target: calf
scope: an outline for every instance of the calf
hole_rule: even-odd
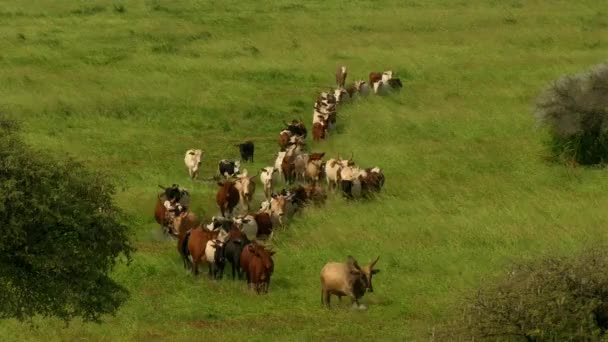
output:
[[[218,169],[220,176],[227,178],[231,176],[235,176],[239,174],[240,172],[240,161],[232,161],[224,159],[220,161],[218,165]]]
[[[359,303],[359,299],[364,295],[366,291],[373,292],[372,277],[381,270],[373,269],[379,258],[377,258],[367,266],[360,267],[357,262],[352,256],[348,256],[348,259],[346,263],[331,262],[326,264],[322,269],[320,274],[321,286],[321,303],[328,308],[330,307],[330,299],[332,294],[338,296],[340,300],[342,296],[346,296],[350,297],[354,307],[364,309],[365,307]]]
[[[279,170],[274,167],[270,166],[269,166],[262,169],[261,168],[260,179],[263,186],[265,198],[269,199],[273,191],[275,180],[274,176],[277,171]]]
[[[220,209],[222,216],[230,215],[231,216],[234,209],[240,201],[240,195],[239,191],[236,187],[234,181],[225,181],[216,183],[220,186],[216,194],[216,202]]]
[[[266,250],[264,247],[256,244],[248,244],[243,250],[241,257],[241,267],[245,270],[247,277],[247,282],[258,294],[263,293],[267,293],[268,291],[271,276],[274,270],[274,263],[272,259],[274,252]]]
[[[338,87],[344,87],[347,75],[347,70],[346,66],[339,66],[336,72],[336,83]]]
[[[201,163],[202,156],[204,155],[204,151],[199,149],[191,149],[186,152],[184,160],[185,164],[188,169],[189,175],[191,179],[197,179]]]
[[[254,162],[254,143],[251,141],[246,141],[246,142],[234,145],[239,148],[240,153],[241,157],[241,160],[246,161]]]

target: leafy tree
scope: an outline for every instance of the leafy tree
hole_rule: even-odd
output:
[[[608,258],[605,248],[595,248],[572,258],[550,258],[534,263],[521,264],[515,267],[496,285],[485,286],[476,294],[468,298],[461,317],[448,328],[443,331],[448,340],[483,340],[566,341],[584,341],[599,340],[607,337],[608,319]]]
[[[79,163],[73,160],[58,162],[47,155],[26,146],[17,134],[18,125],[0,116],[0,231],[0,318],[29,319],[36,315],[57,317],[67,321],[79,316],[86,321],[99,321],[102,314],[114,314],[118,308],[128,297],[128,291],[111,279],[109,273],[122,254],[129,262],[133,248],[128,239],[127,227],[120,223],[119,212],[112,202],[113,188],[102,176],[88,171]]]
[[[539,122],[547,126],[551,135],[550,146],[554,158],[584,164],[595,164],[608,162],[608,64],[601,64],[584,73],[564,76],[556,81],[538,97],[536,105],[536,116]]]

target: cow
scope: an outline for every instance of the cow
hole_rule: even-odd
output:
[[[319,153],[311,154],[308,158],[306,165],[305,172],[305,180],[311,181],[312,183],[316,183],[319,181],[321,170],[321,166],[323,162],[322,158],[324,157],[325,153]]]
[[[309,155],[305,153],[299,155],[295,158],[294,163],[295,180],[298,181],[304,181],[305,179],[306,165],[308,162]]]
[[[403,86],[399,78],[392,78],[387,81],[388,86],[392,89],[400,90]]]
[[[189,231],[181,242],[180,249],[183,259],[188,259],[190,255],[192,262],[192,275],[198,275],[198,266],[204,259],[207,243],[208,241],[216,239],[219,233],[220,227],[210,231],[201,225]]]
[[[278,143],[281,151],[284,151],[287,147],[289,145],[290,139],[293,135],[289,130],[285,129],[286,130],[282,130],[279,134]]]
[[[218,169],[220,176],[227,178],[231,176],[235,176],[239,174],[240,172],[240,161],[232,161],[224,159],[218,163]]]
[[[238,190],[239,194],[242,211],[246,213],[249,211],[250,204],[254,195],[256,186],[254,179],[256,175],[252,176],[248,176],[246,169],[242,175],[238,176],[237,180],[235,182],[235,188]]]
[[[255,218],[251,213],[246,215],[242,215],[235,219],[235,224],[234,226],[240,230],[246,236],[248,240],[255,240],[258,233],[258,227]]]
[[[303,207],[308,202],[309,198],[308,199],[308,194],[304,186],[300,185],[293,187],[289,190],[290,196],[289,194],[290,198],[291,205],[293,205],[295,209],[298,209]]]
[[[362,80],[359,80],[355,82],[355,86],[357,90],[357,93],[362,96],[366,96],[370,94],[370,86],[366,82]]]
[[[271,276],[274,270],[274,263],[271,256],[275,254],[275,252],[266,250],[263,246],[257,244],[251,243],[244,248],[241,257],[241,267],[246,271],[248,286],[252,287],[258,294],[263,293],[267,293],[268,291]]]
[[[293,121],[289,124],[283,121],[286,127],[285,129],[289,131],[292,135],[298,136],[302,138],[306,138],[307,134],[307,131],[302,120],[291,120]]]
[[[206,245],[205,252],[205,257],[208,264],[209,270],[208,274],[210,278],[215,279],[220,279],[223,277],[223,273],[225,264],[224,247],[224,243],[219,240],[215,239],[216,240],[209,240]]]
[[[368,197],[374,193],[380,192],[384,184],[385,177],[380,168],[375,167],[373,168],[368,168],[360,172],[359,182],[360,184],[360,195],[363,197]]]
[[[295,161],[298,156],[302,153],[302,146],[304,146],[304,143],[297,142],[294,144],[290,145],[285,154],[281,162],[280,168],[286,183],[290,184],[295,181]]]
[[[242,160],[246,162],[249,161],[253,163],[254,161],[254,143],[251,141],[246,141],[246,142],[234,145],[239,148],[240,153],[241,157],[241,161]]]
[[[249,241],[244,233],[235,225],[233,225],[228,233],[228,236],[224,244],[224,256],[225,260],[231,264],[232,274],[233,281],[237,275],[240,280],[241,278],[241,274],[240,259],[244,246],[248,244]]]
[[[364,295],[366,291],[373,292],[372,277],[381,271],[373,268],[379,259],[379,257],[366,266],[360,267],[355,259],[349,255],[346,263],[332,262],[326,264],[322,269],[320,273],[321,287],[321,304],[330,309],[330,303],[331,295],[336,295],[341,300],[342,295],[350,297],[354,308],[365,309],[365,306],[359,303],[359,299]]]
[[[216,202],[220,209],[220,211],[223,217],[231,216],[234,209],[238,204],[240,200],[240,194],[238,190],[235,185],[235,181],[228,180],[226,181],[217,183],[220,188],[218,190],[216,194]]]
[[[277,170],[278,170],[279,178],[282,178],[283,176],[282,167],[283,159],[285,158],[286,152],[287,151],[281,151],[277,153],[277,156],[275,160],[274,168]]]
[[[373,85],[377,82],[381,81],[382,79],[383,74],[379,72],[371,72],[369,75],[369,84],[372,85]]]
[[[169,187],[158,186],[165,190],[160,194],[157,197],[154,213],[155,220],[160,224],[164,233],[175,237],[175,229],[172,227],[173,223],[173,218],[183,212],[187,211],[190,205],[190,195],[186,189],[180,189],[176,183]]]
[[[258,228],[256,236],[259,239],[264,238],[268,239],[272,237],[273,231],[273,225],[272,221],[271,214],[264,212],[260,212],[252,215],[255,220]]]
[[[271,200],[269,201],[270,207],[267,212],[270,216],[271,222],[271,226],[279,226],[283,227],[286,222],[285,217],[288,211],[288,204],[292,198],[291,196],[280,194],[273,194]]]
[[[383,73],[375,72],[370,73],[369,78],[370,82],[369,84],[373,87],[374,91],[376,94],[379,92],[383,85],[385,85],[392,77],[393,72],[389,70],[390,71],[384,71]]]
[[[308,201],[312,201],[313,204],[318,205],[322,204],[326,201],[327,196],[324,189],[316,183],[311,183],[313,184],[307,184],[304,188],[306,194],[307,200]]]
[[[332,158],[327,161],[325,165],[325,173],[327,183],[329,190],[336,189],[340,181],[340,170],[342,166],[339,160]]]
[[[326,138],[327,128],[327,121],[321,121],[323,122],[318,122],[313,124],[313,130],[312,128],[313,136],[313,140],[318,142],[319,141]]]
[[[347,70],[346,66],[339,66],[336,72],[336,83],[338,87],[344,88],[347,75]]]
[[[334,96],[336,99],[336,103],[338,103],[338,104],[346,101],[350,99],[350,96],[347,90],[343,88],[338,88],[334,90]]]
[[[199,177],[198,176],[201,164],[201,160],[203,156],[205,151],[198,149],[191,149],[186,152],[184,160],[185,164],[188,169],[189,175],[191,179],[195,179]]]
[[[269,199],[273,191],[275,182],[275,176],[274,178],[275,173],[279,170],[276,168],[271,166],[267,166],[267,167],[261,169],[260,178],[260,180],[263,186],[265,198]]]
[[[347,198],[351,199],[360,197],[363,195],[362,188],[362,179],[367,178],[367,171],[355,166],[348,166],[346,167],[342,167],[340,171],[340,182],[343,194]]]

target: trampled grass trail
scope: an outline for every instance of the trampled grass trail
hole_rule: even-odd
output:
[[[599,2],[446,1],[308,2],[280,1],[271,5],[255,2],[123,1],[123,9],[101,1],[75,2],[38,1],[34,4],[4,0],[0,15],[0,110],[23,121],[27,142],[62,157],[68,154],[113,177],[120,190],[116,199],[127,215],[139,250],[131,267],[118,266],[114,276],[131,291],[132,297],[116,316],[99,325],[74,322],[67,328],[53,319],[35,319],[36,328],[10,320],[0,322],[0,335],[6,340],[267,340],[428,340],[432,329],[457,312],[461,296],[502,272],[510,262],[549,254],[567,254],[605,237],[608,183],[604,169],[569,168],[544,162],[543,132],[535,128],[531,110],[535,96],[553,79],[603,61],[608,51],[608,23]],[[359,101],[339,110],[337,131],[326,141],[309,147],[330,156],[353,154],[359,166],[380,166],[388,178],[382,195],[375,200],[349,203],[334,195],[323,208],[311,209],[295,217],[288,229],[277,234],[275,268],[269,295],[256,297],[242,282],[198,280],[184,272],[173,241],[163,240],[151,214],[159,184],[179,184],[192,190],[194,211],[207,218],[216,213],[214,183],[190,182],[182,159],[187,148],[205,148],[201,178],[211,177],[220,158],[238,158],[234,143],[250,139],[256,142],[256,164],[246,166],[253,173],[273,163],[283,119],[302,118],[309,127],[315,95],[333,85],[336,65],[348,65],[348,81],[367,78],[368,72],[392,69],[405,84],[402,93]],[[330,311],[321,309],[319,271],[326,261],[343,261],[350,253],[363,263],[381,255],[373,292],[362,299],[370,307],[366,312],[350,311],[348,301]],[[256,204],[263,198],[258,185]]]

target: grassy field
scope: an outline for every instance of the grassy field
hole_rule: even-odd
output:
[[[530,116],[535,96],[552,80],[565,73],[578,72],[604,60],[608,52],[608,16],[599,1],[417,1],[143,1],[36,1],[2,0],[0,6],[0,110],[23,121],[23,132],[29,144],[62,157],[68,154],[113,177],[120,190],[115,199],[128,215],[138,250],[131,267],[119,266],[113,276],[130,289],[132,296],[116,317],[108,317],[102,325],[74,322],[67,328],[56,320],[36,319],[36,328],[13,321],[0,322],[1,340],[254,340],[428,340],[434,328],[458,311],[458,299],[488,279],[501,273],[510,262],[549,254],[568,254],[606,236],[608,179],[604,169],[570,168],[545,162],[544,135]],[[250,138],[256,142],[256,164],[246,166],[253,173],[274,161],[277,134],[283,119],[301,118],[309,123],[315,94],[333,85],[335,67],[343,63],[349,67],[349,81],[366,77],[369,71],[393,69],[406,85],[400,94],[356,102],[340,110],[338,130],[325,142],[309,145],[315,151],[354,156],[360,166],[382,166],[387,178],[384,195],[374,201],[349,203],[334,195],[324,208],[307,210],[276,236],[275,272],[268,296],[251,295],[244,284],[226,279],[217,283],[185,274],[173,241],[163,240],[152,215],[158,185],[177,183],[192,190],[194,211],[206,217],[216,214],[214,183],[191,183],[182,160],[187,148],[205,148],[202,177],[211,177],[219,159],[239,157],[233,144]],[[344,260],[349,253],[365,263],[380,254],[374,292],[363,297],[370,310],[351,312],[347,302],[329,312],[320,307],[319,271],[325,262]],[[256,205],[263,196],[258,188]]]

